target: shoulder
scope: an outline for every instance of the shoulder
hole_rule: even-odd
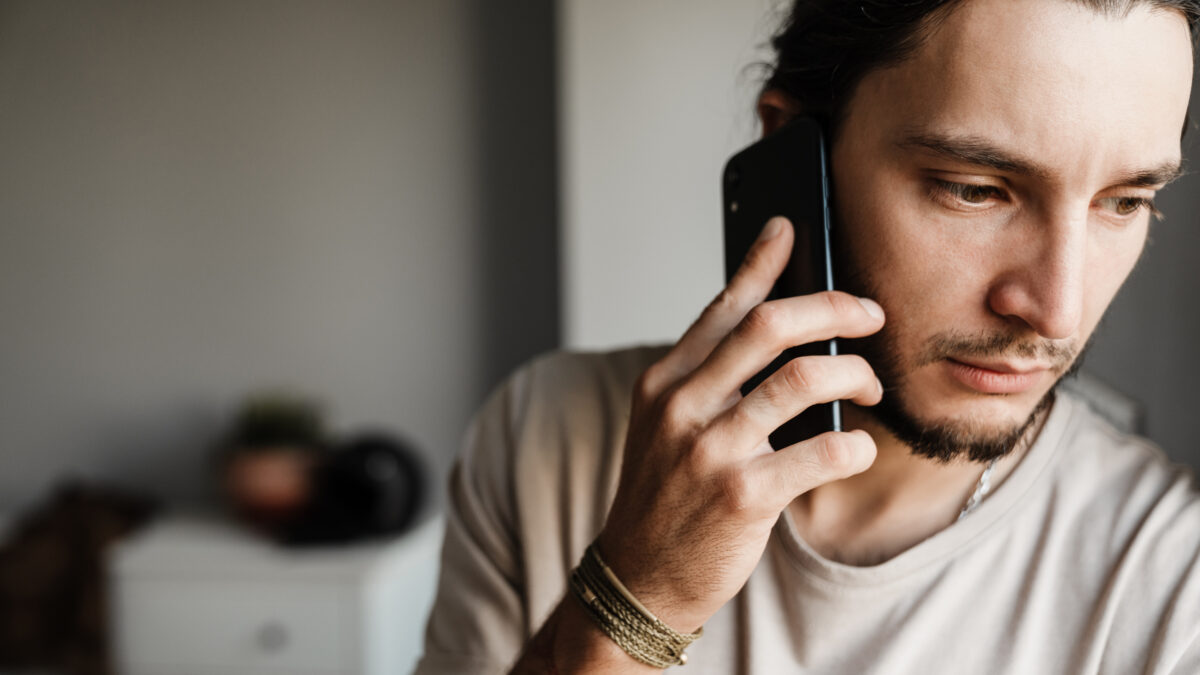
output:
[[[1093,515],[1106,512],[1113,519],[1108,523],[1117,531],[1162,527],[1166,530],[1181,530],[1193,535],[1200,545],[1200,491],[1192,468],[1174,461],[1157,445],[1145,438],[1120,431],[1080,400],[1068,397],[1066,403],[1071,406],[1072,418],[1064,443],[1064,453],[1058,468],[1058,489],[1079,498],[1079,505]]]
[[[1173,461],[1161,448],[1146,439],[1119,431],[1077,400],[1072,402],[1072,418],[1057,471],[1053,498],[1060,531],[1074,532],[1069,543],[1077,574],[1100,583],[1106,610],[1096,620],[1111,623],[1110,642],[1126,654],[1146,653],[1148,672],[1161,672],[1148,666],[1176,663],[1200,636],[1200,491],[1192,468]]]
[[[471,433],[481,436],[469,445],[494,455],[482,461],[505,464],[494,472],[507,476],[521,515],[544,520],[553,509],[563,517],[575,517],[591,523],[601,522],[615,489],[628,421],[633,384],[643,371],[667,352],[668,346],[638,346],[609,351],[558,351],[537,356],[518,369],[493,393],[479,415]]]
[[[1057,468],[1056,493],[1078,518],[1088,521],[1091,525],[1080,524],[1091,531],[1100,525],[1114,543],[1135,537],[1150,538],[1180,538],[1191,541],[1193,546],[1200,547],[1200,492],[1192,469],[1171,459],[1162,449],[1147,439],[1118,430],[1083,402],[1068,396],[1064,402],[1071,407],[1071,418],[1063,445],[1063,454]]]
[[[664,354],[670,347],[650,345],[606,351],[553,351],[536,356],[517,368],[491,392],[475,416],[469,436],[484,436],[486,440],[501,441],[514,450],[524,441],[537,441],[532,449],[550,447],[545,435],[554,428],[603,425],[626,414],[634,382],[645,369]]]
[[[540,355],[519,368],[500,388],[500,396],[506,400],[503,411],[515,443],[528,453],[542,453],[562,450],[561,444],[552,443],[556,436],[561,440],[598,440],[622,429],[627,422],[632,389],[636,380],[646,368],[663,355],[668,346],[636,346],[610,351],[558,351]],[[571,431],[567,436],[560,435],[564,431]]]
[[[541,355],[528,362],[515,373],[512,379],[527,388],[532,397],[568,396],[573,398],[607,396],[616,398],[627,397],[634,382],[645,369],[669,350],[667,345],[641,345],[606,351],[556,351]]]

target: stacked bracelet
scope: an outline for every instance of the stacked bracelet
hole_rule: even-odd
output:
[[[587,549],[579,565],[571,574],[569,586],[598,625],[617,645],[638,661],[659,668],[686,664],[687,658],[684,649],[703,634],[703,628],[694,633],[686,634],[677,632],[658,619],[631,594],[599,556],[596,546],[592,544]]]

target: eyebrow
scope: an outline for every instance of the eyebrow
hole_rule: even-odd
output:
[[[1176,180],[1186,173],[1179,161],[1174,162],[1168,161],[1158,166],[1147,170],[1134,172],[1121,176],[1115,184],[1138,187],[1147,187],[1164,186]]]
[[[906,136],[896,144],[905,149],[922,149],[958,162],[989,168],[997,171],[1045,179],[1053,174],[1048,168],[1034,161],[1009,152],[980,137],[968,136],[949,136],[915,132]],[[1113,185],[1140,187],[1165,186],[1184,174],[1181,161],[1169,160],[1149,169],[1132,171],[1118,176]]]

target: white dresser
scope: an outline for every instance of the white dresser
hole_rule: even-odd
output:
[[[425,619],[434,598],[443,519],[433,517],[401,538],[347,547],[295,550],[280,548],[217,519],[168,516],[114,549],[110,561],[112,612],[117,672],[125,675],[393,675],[411,672],[420,653]]]

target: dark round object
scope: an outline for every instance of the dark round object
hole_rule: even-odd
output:
[[[399,440],[381,433],[370,433],[355,437],[335,448],[315,470],[315,496],[303,515],[296,521],[284,540],[292,544],[334,543],[402,532],[415,519],[423,500],[424,471],[414,451]]]

